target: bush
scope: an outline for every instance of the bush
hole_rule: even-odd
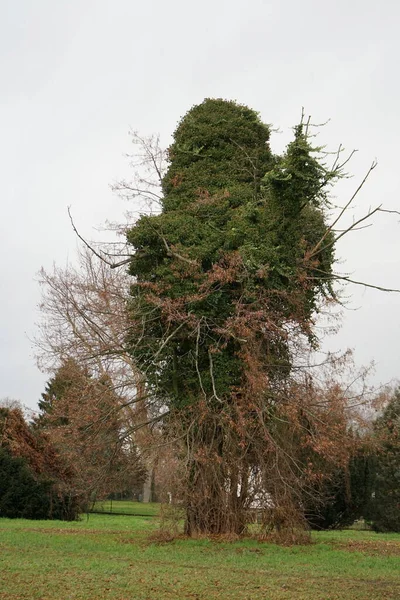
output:
[[[351,525],[356,520],[366,516],[375,482],[375,470],[374,457],[362,452],[352,457],[347,468],[340,468],[333,477],[328,480],[316,496],[319,502],[306,506],[305,516],[310,527],[317,530],[338,529]]]
[[[12,456],[5,448],[0,448],[0,516],[11,518],[44,519],[50,519],[73,520],[78,518],[79,512],[79,502],[57,490],[53,481],[37,478],[31,470],[24,458]]]

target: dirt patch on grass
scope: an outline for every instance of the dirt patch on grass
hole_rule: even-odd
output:
[[[370,555],[391,556],[400,556],[400,541],[388,540],[389,541],[381,540],[363,540],[361,541],[351,540],[344,543],[340,542],[335,543],[336,546],[343,550],[351,552],[359,552]]]

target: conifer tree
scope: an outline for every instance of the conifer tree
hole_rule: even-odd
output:
[[[377,451],[374,457],[375,477],[371,501],[366,516],[375,530],[386,532],[400,532],[400,388],[398,388],[381,416],[375,423],[375,433],[378,443]]]

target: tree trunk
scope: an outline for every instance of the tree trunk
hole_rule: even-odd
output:
[[[185,533],[190,536],[198,534],[242,534],[246,524],[245,506],[247,497],[247,484],[239,486],[242,479],[241,474],[248,471],[242,468],[240,462],[235,462],[235,456],[229,456],[229,450],[226,446],[226,434],[221,427],[211,427],[205,423],[197,433],[197,439],[190,451],[192,455],[186,493],[186,512]]]

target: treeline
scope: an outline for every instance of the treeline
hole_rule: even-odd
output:
[[[90,509],[94,501],[103,499],[112,493],[126,493],[131,496],[140,489],[146,477],[146,470],[126,429],[126,421],[122,424],[120,408],[110,382],[107,378],[93,376],[71,359],[64,362],[47,385],[40,401],[38,414],[30,423],[25,420],[22,410],[16,406],[0,408],[0,516],[39,519],[53,519],[72,520],[78,518],[79,514]]]
[[[14,518],[75,520],[93,501],[103,499],[111,495],[130,496],[142,488],[147,473],[135,447],[128,448],[120,443],[124,433],[107,413],[106,425],[99,426],[94,436],[91,431],[97,421],[94,413],[97,401],[101,398],[102,409],[116,413],[116,404],[107,405],[104,389],[96,387],[106,385],[89,376],[72,361],[67,361],[48,383],[39,403],[39,415],[28,423],[17,406],[0,408],[0,516]],[[354,451],[346,464],[315,485],[304,497],[303,509],[309,526],[313,529],[335,529],[350,526],[359,518],[378,532],[400,532],[400,389],[396,389],[378,418],[370,423],[370,431],[364,430],[362,435],[349,431],[355,439]],[[165,462],[172,460],[166,453]]]
[[[388,403],[375,421],[371,423],[371,431],[364,432],[364,436],[358,439],[357,448],[345,468],[338,469],[322,488],[322,497],[319,503],[309,506],[308,519],[312,527],[321,529],[338,528],[350,525],[356,520],[363,518],[374,530],[382,532],[400,532],[400,390],[398,387],[394,392]]]

